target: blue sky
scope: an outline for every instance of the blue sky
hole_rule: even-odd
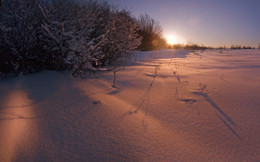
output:
[[[257,46],[260,42],[260,0],[107,0],[121,8],[130,9],[135,16],[139,16],[141,14],[146,13],[159,22],[163,29],[165,38],[171,35],[176,36],[179,42],[189,42],[202,44],[211,46],[234,45],[240,44],[243,45]]]

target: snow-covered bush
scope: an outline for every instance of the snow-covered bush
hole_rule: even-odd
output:
[[[88,1],[83,6],[76,3],[71,3],[71,1],[67,1],[63,6],[54,4],[50,7],[40,7],[47,20],[43,23],[44,33],[43,42],[47,40],[46,47],[52,51],[56,51],[62,59],[61,62],[67,65],[74,75],[83,73],[89,70],[96,71],[109,70],[108,66],[117,66],[125,56],[137,49],[140,43],[140,39],[137,33],[137,27],[136,23],[129,12],[123,10],[121,11],[111,8],[107,2]]]
[[[131,53],[134,49],[135,51],[141,43],[142,37],[138,35],[137,31],[139,30],[139,27],[135,19],[132,18],[130,12],[129,12],[125,10],[120,10],[122,11],[115,11],[111,16],[109,20],[109,30],[107,38],[108,39],[107,43],[103,46],[102,51],[105,55],[104,56],[105,59],[103,59],[102,64],[110,64],[115,65],[119,64],[122,60],[117,58],[126,58],[130,52]]]
[[[35,66],[40,66],[40,69],[50,68],[56,70],[62,70],[66,69],[72,71],[73,75],[81,74],[89,70],[95,71],[100,70],[109,70],[113,67],[117,66],[122,62],[123,58],[135,50],[140,44],[141,39],[137,33],[138,27],[135,20],[129,12],[112,8],[107,2],[93,1],[87,1],[83,4],[72,0],[39,1],[35,0],[6,0],[3,4],[0,13],[0,33],[0,48],[6,48],[6,55],[10,55],[10,58],[14,58],[10,63],[17,72],[35,68]]]

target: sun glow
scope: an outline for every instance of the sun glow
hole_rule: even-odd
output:
[[[182,44],[184,44],[186,41],[182,38],[174,34],[169,34],[165,36],[166,40],[169,45]]]
[[[167,43],[170,45],[178,44],[179,43],[177,37],[173,35],[168,35],[166,38]]]

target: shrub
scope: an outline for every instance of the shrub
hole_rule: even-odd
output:
[[[231,45],[231,49],[242,49],[241,45]]]
[[[137,31],[138,27],[135,20],[128,11],[123,10],[113,9],[107,2],[89,1],[83,4],[76,3],[74,0],[57,0],[50,2],[31,0],[7,0],[2,4],[2,8],[0,12],[0,33],[0,48],[6,50],[1,50],[1,55],[5,55],[7,59],[0,61],[1,62],[8,62],[10,70],[8,71],[17,73],[22,72],[32,72],[44,69],[61,70],[70,70],[73,75],[81,74],[89,70],[95,71],[100,70],[109,70],[108,66],[118,66],[122,61],[124,57],[128,56],[131,52],[135,51],[140,44],[141,39],[138,35]]]
[[[162,29],[158,22],[157,22],[153,19],[147,14],[143,14],[145,15],[140,15],[139,19],[137,21],[140,29],[139,30],[139,35],[142,36],[142,43],[139,47],[139,49],[144,51],[149,50],[154,50],[164,48],[166,47],[166,40],[163,38],[162,33]]]

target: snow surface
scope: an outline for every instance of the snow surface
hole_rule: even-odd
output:
[[[193,52],[189,51],[161,50],[163,51],[143,52],[137,53],[127,65],[117,72],[116,88],[112,88],[113,73],[106,73],[84,79],[76,79],[65,73],[47,71],[26,76],[0,81],[0,161],[260,161],[260,50],[227,50],[222,52],[215,50]]]

